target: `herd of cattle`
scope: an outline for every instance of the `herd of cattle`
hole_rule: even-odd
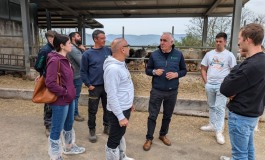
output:
[[[152,52],[151,50],[147,50],[144,48],[139,48],[135,49],[131,48],[130,51],[129,56],[126,60],[127,65],[130,70],[136,70],[140,71],[144,70],[148,62],[148,60]],[[195,72],[200,70],[200,62],[203,57],[207,51],[205,50],[195,49],[191,48],[189,49],[181,49],[182,52],[186,62],[187,70],[191,72]]]

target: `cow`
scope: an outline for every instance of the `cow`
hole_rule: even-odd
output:
[[[129,56],[125,61],[127,64],[129,68],[130,69],[135,70],[139,70],[143,68],[141,67],[145,65],[142,64],[144,64],[142,59],[139,58],[144,58],[146,55],[147,54],[145,49],[143,48],[135,50],[131,48],[129,52]]]

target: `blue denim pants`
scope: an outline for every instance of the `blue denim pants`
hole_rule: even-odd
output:
[[[209,121],[214,127],[217,133],[218,132],[223,132],[225,113],[225,109],[227,101],[227,97],[220,93],[220,84],[214,85],[206,83],[205,88],[207,96],[207,102],[209,106]]]
[[[63,128],[65,131],[69,131],[72,130],[74,119],[74,110],[75,102],[74,100],[68,105],[61,106],[55,105],[51,105],[52,109],[52,124],[51,128],[50,139],[55,140],[59,140],[60,136],[60,134]]]
[[[79,115],[78,106],[78,102],[80,95],[82,87],[82,82],[81,78],[76,78],[78,79],[74,79],[74,84],[76,91],[76,96],[74,102],[75,100],[75,105],[74,116],[75,116]]]
[[[229,112],[229,117],[228,121],[229,131],[230,140],[232,148],[232,160],[255,160],[254,138],[254,129],[258,121],[258,117],[248,117],[239,115],[232,112]]]

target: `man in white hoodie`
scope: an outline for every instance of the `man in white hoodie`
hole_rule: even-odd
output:
[[[104,84],[105,90],[107,94],[107,107],[109,119],[110,129],[109,136],[106,147],[106,160],[134,160],[131,158],[127,157],[125,153],[126,149],[126,145],[124,135],[128,124],[131,111],[134,110],[133,102],[134,96],[134,89],[130,74],[127,68],[125,63],[125,59],[129,56],[129,46],[126,40],[122,38],[117,38],[111,43],[112,56],[109,56],[105,61],[103,66],[104,72]]]

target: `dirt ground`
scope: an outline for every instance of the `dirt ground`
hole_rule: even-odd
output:
[[[224,132],[226,140],[226,144],[222,145],[217,144],[215,140],[214,133],[206,133],[199,130],[200,126],[208,122],[207,118],[194,117],[174,115],[172,119],[168,136],[172,142],[172,147],[165,146],[158,138],[158,133],[161,123],[161,114],[158,118],[155,134],[155,138],[151,150],[147,152],[143,151],[142,146],[145,140],[146,128],[148,113],[144,112],[136,112],[131,115],[130,124],[126,132],[127,146],[128,149],[127,154],[137,160],[218,160],[221,155],[231,156],[231,148],[229,140],[227,125]],[[9,99],[0,99],[0,128],[0,142],[0,159],[7,160],[11,159],[30,160],[34,160],[38,159],[43,160],[48,159],[47,148],[47,139],[44,133],[43,118],[43,104],[35,104],[30,101]],[[87,151],[84,154],[72,156],[63,155],[66,160],[103,160],[105,157],[104,146],[107,140],[107,136],[102,133],[102,110],[100,109],[98,114],[97,123],[97,128],[98,142],[93,144],[88,141],[88,131],[86,122],[75,122],[74,127],[76,131],[78,145],[85,147]],[[180,82],[178,98],[187,99],[193,99],[206,100],[203,82],[199,74],[189,73],[186,77],[182,78]],[[132,78],[134,82],[136,96],[149,96],[151,84],[151,78],[142,72],[132,72]],[[34,81],[25,80],[11,75],[0,76],[0,88],[34,89]],[[265,154],[265,124],[260,122],[260,131],[256,133],[255,139],[256,143],[256,152],[257,160],[264,160]],[[87,106],[80,106],[80,113],[87,119]],[[81,92],[87,93],[85,86]]]
[[[142,150],[142,146],[145,140],[147,118],[148,114],[145,112],[134,112],[131,116],[125,137],[127,141],[127,154],[137,160],[218,160],[221,155],[231,156],[231,149],[226,121],[225,133],[226,144],[222,145],[217,144],[214,137],[214,133],[206,133],[199,130],[200,126],[207,123],[208,119],[207,118],[173,115],[168,136],[172,142],[172,146],[165,146],[158,138],[158,133],[161,123],[161,115],[159,115],[157,122],[157,127],[154,135],[155,137],[151,150],[147,152]],[[0,135],[0,160],[11,160],[15,159],[24,160],[48,160],[47,148],[48,142],[44,132],[43,119],[43,104],[35,104],[30,101],[9,99],[0,99],[0,128],[1,126]],[[97,129],[98,143],[90,143],[88,140],[88,131],[86,121],[82,122],[75,122],[74,125],[77,137],[77,144],[86,148],[86,153],[79,155],[64,155],[65,160],[103,160],[105,157],[104,146],[107,140],[107,136],[102,133],[102,110],[100,109],[97,116]],[[255,137],[256,151],[256,160],[264,160],[265,154],[265,124],[260,122],[260,131],[256,133]],[[80,114],[87,118],[87,106],[80,106]]]
[[[189,72],[186,76],[180,79],[180,83],[178,92],[178,98],[184,99],[197,100],[206,100],[206,96],[203,82],[201,77],[199,73]],[[151,77],[146,75],[144,72],[131,72],[133,83],[134,81],[135,92],[135,96],[148,96],[150,95],[151,83]],[[3,75],[1,76],[0,77],[0,87],[4,88],[8,88],[29,89],[34,89],[34,81],[27,80],[23,80],[22,78],[11,76],[13,75]],[[85,86],[84,86],[82,90],[83,94],[88,92]]]

